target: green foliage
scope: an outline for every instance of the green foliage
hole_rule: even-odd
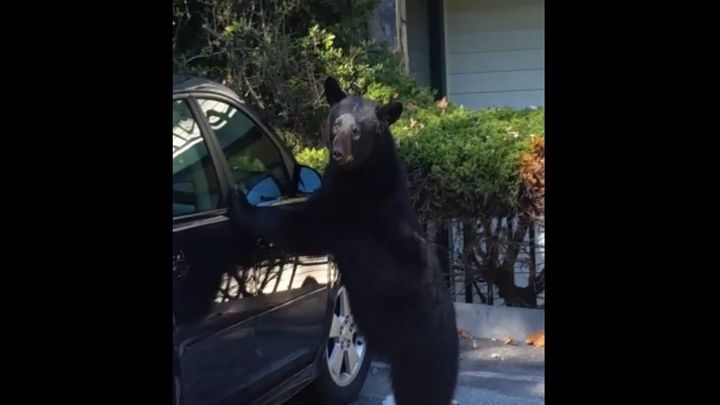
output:
[[[444,111],[436,107],[410,111],[392,127],[401,155],[405,160],[410,176],[412,192],[417,208],[424,213],[439,217],[473,217],[489,210],[511,210],[517,207],[521,178],[519,174],[519,165],[521,156],[530,152],[532,137],[544,135],[544,113],[542,109],[518,111],[506,108],[471,111],[451,105]]]
[[[230,168],[233,172],[261,172],[265,170],[265,167],[261,161],[256,158],[252,158],[246,155],[236,155],[228,161]]]
[[[301,164],[315,169],[322,173],[323,173],[329,158],[329,153],[327,148],[321,147],[311,148],[313,147],[307,147],[299,150],[295,155],[297,161]]]

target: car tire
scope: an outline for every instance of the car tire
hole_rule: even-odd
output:
[[[319,375],[313,384],[314,391],[318,403],[328,404],[347,404],[356,399],[365,382],[373,356],[366,344],[364,338],[355,325],[349,303],[347,292],[342,285],[337,291],[332,321],[328,333],[328,340],[322,356]]]

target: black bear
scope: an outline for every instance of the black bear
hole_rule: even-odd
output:
[[[240,197],[233,193],[231,215],[241,226],[249,226],[266,239],[286,249],[300,253],[331,253],[336,262],[348,294],[357,325],[364,334],[370,347],[391,363],[391,376],[395,402],[400,405],[449,405],[453,399],[458,373],[458,339],[454,308],[449,292],[442,282],[438,264],[432,256],[428,258],[425,240],[419,233],[419,224],[409,198],[405,169],[398,156],[389,128],[400,116],[403,107],[397,101],[384,105],[355,96],[347,96],[334,78],[330,77],[325,81],[325,94],[331,109],[323,132],[332,156],[325,172],[323,186],[301,206],[293,208],[252,207]]]

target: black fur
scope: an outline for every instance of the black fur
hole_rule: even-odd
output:
[[[240,197],[233,200],[234,219],[288,250],[306,254],[331,253],[338,265],[343,283],[347,288],[356,322],[366,337],[370,347],[390,362],[394,394],[397,405],[449,405],[453,397],[458,375],[458,339],[454,309],[449,292],[441,281],[438,264],[434,258],[428,259],[425,240],[420,236],[418,221],[409,199],[404,168],[397,154],[388,126],[399,117],[402,107],[398,102],[384,106],[356,97],[346,97],[335,81],[330,78],[326,83],[326,94],[331,105],[328,126],[338,114],[351,111],[363,117],[360,142],[373,143],[369,154],[351,168],[344,167],[331,160],[325,172],[323,187],[304,204],[296,208],[260,208],[248,206]]]

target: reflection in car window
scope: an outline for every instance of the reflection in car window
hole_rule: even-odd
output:
[[[243,112],[224,102],[208,99],[198,99],[201,109],[206,115],[226,158],[231,170],[234,181],[238,188],[247,194],[251,203],[256,204],[263,201],[273,200],[281,197],[282,189],[287,189],[290,179],[277,146]],[[252,188],[252,193],[248,193]]]
[[[219,208],[220,199],[219,185],[216,173],[197,123],[193,117],[185,101],[173,101],[173,216],[185,215]]]

